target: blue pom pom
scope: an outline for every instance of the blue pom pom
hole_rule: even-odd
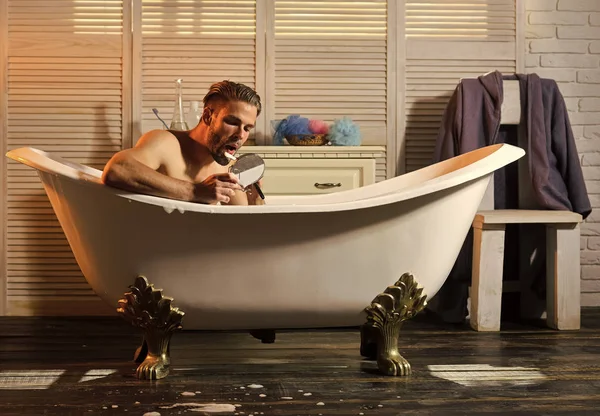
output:
[[[299,115],[291,115],[286,118],[282,120],[278,124],[275,130],[273,141],[274,145],[284,145],[284,137],[290,135],[311,134],[309,127],[309,118],[300,117]]]
[[[359,128],[349,117],[344,117],[340,120],[336,119],[329,130],[329,140],[333,145],[358,146],[361,142],[361,136]]]
[[[287,123],[287,119],[282,119],[284,120],[279,121],[275,127],[275,131],[273,137],[273,144],[276,145],[283,145],[284,131],[286,127]]]

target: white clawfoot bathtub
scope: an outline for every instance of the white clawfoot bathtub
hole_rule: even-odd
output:
[[[173,304],[185,312],[184,329],[254,329],[358,326],[365,321],[364,308],[380,293],[406,272],[411,272],[428,297],[433,297],[443,284],[455,261],[493,172],[523,156],[524,150],[508,145],[494,145],[394,178],[358,189],[324,195],[293,197],[268,197],[265,206],[211,206],[124,192],[101,184],[101,171],[67,161],[35,148],[20,148],[8,152],[7,156],[36,169],[83,274],[93,289],[105,302],[115,307],[138,275],[143,275],[167,296],[174,298]]]

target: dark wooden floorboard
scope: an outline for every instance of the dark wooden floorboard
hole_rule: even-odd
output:
[[[424,314],[406,323],[401,333],[400,350],[412,365],[413,373],[409,378],[379,376],[374,362],[363,359],[359,353],[360,337],[357,329],[280,331],[274,344],[263,344],[245,332],[180,332],[175,334],[172,345],[173,368],[168,378],[154,382],[136,380],[133,374],[136,366],[131,360],[142,334],[118,318],[0,318],[0,415],[63,415],[116,414],[205,415],[460,415],[473,414],[600,415],[600,308],[589,308],[582,313],[582,330],[563,332],[548,329],[541,322],[517,323],[504,322],[500,333],[476,333],[466,325],[441,324]],[[216,413],[207,408],[208,404],[237,406],[234,411]]]

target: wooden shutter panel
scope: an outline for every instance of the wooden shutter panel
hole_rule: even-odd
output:
[[[123,7],[121,0],[88,1],[60,0],[8,0],[8,24],[7,57],[8,68],[7,147],[33,146],[88,165],[101,169],[114,152],[121,149],[126,132],[122,129]],[[85,280],[74,258],[35,171],[19,163],[6,160],[7,194],[4,202],[7,215],[6,229],[7,237],[7,297],[6,314],[11,315],[36,315],[70,313],[93,313],[99,301]]]
[[[142,61],[139,75],[141,79],[142,124],[140,134],[149,130],[165,128],[152,111],[153,107],[158,110],[161,117],[169,126],[173,114],[175,95],[175,80],[181,77],[183,88],[184,112],[188,111],[190,101],[199,101],[202,106],[202,100],[212,83],[228,79],[256,88],[256,0],[228,2],[220,2],[204,0],[188,1],[141,0],[141,53]]]
[[[436,138],[443,112],[452,93],[462,78],[476,77],[494,70],[507,74],[517,72],[517,13],[514,0],[469,0],[458,2],[451,0],[411,1],[406,0],[406,96],[405,100],[406,150],[406,171],[412,171],[431,163]]]
[[[266,80],[272,91],[268,117],[268,122],[282,119],[295,113],[305,117],[322,119],[329,123],[346,115],[359,125],[362,135],[362,145],[385,145],[388,133],[387,106],[387,1],[338,1],[332,2],[275,0],[275,11],[273,57],[269,57],[269,45],[266,59],[272,59],[274,78]]]

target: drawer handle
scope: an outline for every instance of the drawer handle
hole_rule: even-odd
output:
[[[340,187],[343,185],[340,183],[315,183],[314,186],[318,188],[327,188]]]

